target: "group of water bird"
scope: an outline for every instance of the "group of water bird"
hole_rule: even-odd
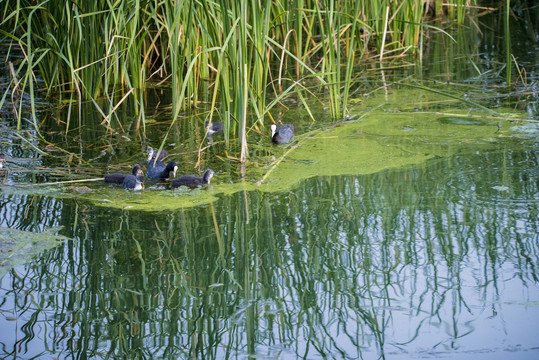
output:
[[[165,149],[155,151],[152,147],[148,147],[146,151],[147,158],[147,162],[146,176],[154,180],[161,181],[167,181],[176,177],[178,167],[176,161],[170,161],[166,164],[162,161],[170,155]],[[120,174],[122,173],[106,174],[104,178],[105,183],[121,184],[125,189],[140,190],[144,187],[144,175],[142,167],[137,163],[133,168],[131,174]],[[202,177],[191,175],[184,175],[171,181],[172,188],[178,188],[182,186],[191,187],[191,188],[209,184],[211,179],[214,175],[213,170],[207,169]],[[209,135],[223,131],[223,126],[221,122],[214,122],[210,123],[207,119],[205,123],[206,130]]]
[[[169,161],[166,165],[162,160],[166,158],[169,154],[166,150],[161,150],[156,153],[152,147],[147,147],[147,163],[146,176],[157,181],[166,181],[175,178],[178,167],[176,161]],[[144,173],[142,167],[137,163],[133,168],[131,174],[114,173],[105,175],[103,180],[107,183],[116,184],[121,184],[125,189],[136,190],[142,190],[144,186]],[[214,173],[211,169],[207,169],[203,177],[199,177],[192,175],[184,175],[179,178],[172,181],[171,184],[172,188],[177,188],[181,186],[194,187],[209,184]]]
[[[177,188],[184,186],[193,188],[203,185],[208,185],[214,174],[213,170],[207,168],[202,177],[191,175],[184,175],[174,180],[178,167],[176,161],[170,161],[166,164],[162,161],[170,155],[165,149],[155,151],[151,146],[146,149],[147,161],[146,176],[157,181],[168,181],[173,179],[170,183],[172,188]],[[108,183],[121,185],[126,189],[135,190],[139,190],[143,189],[145,179],[143,169],[141,165],[137,164],[132,168],[131,174],[114,173],[104,175],[104,182]],[[281,126],[274,124],[271,127],[271,139],[274,144],[286,144],[291,142],[294,137],[294,126],[290,124],[285,124]],[[223,124],[220,122],[210,122],[208,120],[204,123],[208,135],[223,132]],[[6,157],[4,153],[0,153],[0,170],[6,163]]]
[[[156,152],[152,147],[148,147],[146,152],[148,162],[146,176],[152,179],[160,181],[166,181],[175,178],[178,167],[176,162],[170,160],[166,165],[162,160],[170,155],[166,150],[162,149]],[[104,179],[106,183],[122,184],[125,189],[141,190],[144,185],[144,176],[141,165],[136,164],[132,170],[132,174],[128,175],[124,174],[109,174],[105,175]],[[184,175],[171,181],[171,188],[178,188],[182,186],[191,187],[191,188],[209,184],[211,179],[214,175],[214,171],[208,168],[202,177],[191,175]],[[271,124],[271,139],[274,144],[286,144],[291,142],[294,138],[294,126],[290,124],[286,124],[279,126]],[[223,131],[223,124],[220,122],[210,122],[206,119],[205,126],[207,134],[211,135]]]

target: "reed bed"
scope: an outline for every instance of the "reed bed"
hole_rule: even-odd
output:
[[[218,116],[224,121],[225,139],[236,136],[242,144],[242,159],[248,157],[246,133],[254,127],[263,126],[272,108],[294,92],[307,105],[302,94],[307,79],[326,94],[332,117],[338,119],[346,116],[348,93],[355,80],[354,68],[367,52],[378,52],[381,58],[386,51],[412,53],[417,50],[426,10],[431,15],[449,14],[461,22],[470,0],[399,1],[393,0],[372,1],[368,0],[316,1],[307,0],[273,1],[177,0],[59,1],[6,0],[0,28],[0,32],[9,45],[8,54],[21,53],[20,61],[13,68],[11,85],[0,101],[0,107],[9,100],[8,93],[16,90],[28,94],[31,100],[34,123],[39,128],[34,105],[38,90],[69,104],[89,100],[95,102],[108,127],[117,105],[132,96],[136,114],[140,114],[139,128],[145,132],[145,91],[152,87],[169,86],[172,94],[173,124],[181,112],[207,101],[211,104],[210,117]],[[98,105],[103,98],[107,99],[106,106]]]

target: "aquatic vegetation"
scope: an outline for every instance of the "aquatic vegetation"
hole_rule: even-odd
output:
[[[373,174],[388,170],[423,164],[430,160],[447,158],[466,150],[475,151],[473,147],[468,149],[466,144],[495,143],[498,138],[514,136],[518,130],[511,120],[486,117],[483,112],[453,112],[450,116],[428,113],[374,113],[357,121],[348,121],[328,129],[323,128],[298,136],[293,147],[273,147],[272,156],[258,159],[260,165],[248,167],[244,179],[219,180],[203,190],[173,190],[166,186],[148,188],[140,193],[128,192],[118,187],[114,188],[89,178],[93,192],[74,192],[70,190],[71,181],[66,183],[64,188],[56,182],[48,186],[29,187],[7,186],[2,188],[3,194],[31,194],[64,198],[83,199],[101,207],[148,211],[152,212],[167,211],[213,203],[219,198],[241,191],[279,192],[293,189],[299,183],[312,177],[323,176]],[[367,102],[364,106],[372,106]]]
[[[0,357],[48,358],[356,358],[429,357],[526,356],[537,352],[536,328],[538,288],[537,142],[537,95],[531,90],[522,98],[503,85],[505,68],[498,49],[468,35],[482,29],[459,27],[452,42],[437,29],[412,23],[402,34],[395,24],[416,17],[399,12],[424,11],[409,1],[314,2],[297,0],[264,2],[264,12],[254,14],[249,6],[262,3],[199,2],[159,0],[130,2],[131,7],[161,7],[171,16],[146,11],[114,19],[114,10],[92,14],[91,3],[82,4],[90,12],[65,18],[88,33],[91,16],[102,18],[104,30],[113,21],[132,30],[147,16],[155,19],[131,39],[110,34],[110,70],[123,75],[126,83],[108,82],[107,90],[84,104],[85,85],[78,81],[73,92],[51,92],[51,99],[32,121],[29,97],[23,94],[21,132],[11,109],[1,108],[0,149],[8,155],[9,172],[0,188],[0,240],[16,228],[27,238],[62,225],[69,239],[56,246],[41,240],[24,247],[40,251],[36,257],[24,258],[4,276],[0,293],[0,322],[4,333]],[[104,173],[129,173],[134,164],[144,161],[148,145],[171,151],[166,161],[176,161],[181,174],[199,174],[214,168],[218,176],[205,186],[172,188],[171,183],[147,181],[145,190],[137,192],[104,183]],[[269,123],[295,125],[295,139],[286,145],[272,146]],[[115,66],[114,55],[127,48],[135,61],[140,49],[156,67]],[[416,38],[418,30],[426,59],[402,58],[403,44]],[[446,7],[433,0],[430,11],[464,14],[463,7]],[[223,133],[210,140],[205,122],[223,122]],[[226,20],[208,21],[223,6],[233,5]],[[103,65],[98,61],[73,69],[76,76]],[[340,6],[353,5],[356,19],[347,18]],[[256,23],[256,32],[248,20],[263,13],[269,20]],[[135,88],[129,79],[139,74],[146,88]],[[172,33],[175,54],[160,40]],[[19,1],[33,6],[35,17],[47,3]],[[478,48],[497,49],[490,55],[473,51]],[[536,84],[536,67],[526,81]],[[366,19],[366,5],[378,12]],[[64,107],[55,107],[56,96],[63,97]],[[36,84],[45,89],[36,67]],[[101,73],[89,78],[99,86]],[[526,86],[525,71],[517,86]],[[69,11],[82,9],[74,0]],[[502,38],[490,29],[484,35]],[[88,56],[82,47],[74,55]],[[13,68],[26,60],[22,54]],[[121,6],[120,0],[106,6]]]
[[[327,91],[330,111],[334,120],[347,116],[350,91],[357,81],[357,63],[373,48],[380,56],[413,53],[418,49],[424,22],[425,9],[423,0],[408,1],[402,4],[390,1],[308,1],[304,0],[259,2],[247,1],[136,1],[97,2],[73,1],[67,7],[64,1],[52,0],[35,5],[33,1],[6,0],[0,32],[10,44],[8,52],[22,54],[20,61],[12,67],[10,87],[6,89],[0,102],[0,108],[6,103],[8,94],[29,94],[33,124],[39,129],[35,106],[38,88],[65,102],[70,109],[85,100],[91,100],[101,114],[105,126],[112,128],[117,109],[129,99],[139,117],[135,128],[145,130],[146,103],[144,94],[149,88],[167,86],[172,92],[173,126],[182,110],[197,107],[200,101],[211,102],[210,119],[217,110],[222,121],[226,142],[232,136],[237,136],[241,144],[241,161],[248,157],[246,134],[255,125],[263,125],[272,108],[293,94],[308,108],[305,97],[317,88]],[[461,0],[437,0],[427,11],[429,15],[456,17],[461,24],[470,4]],[[13,104],[21,123],[22,109]],[[444,14],[441,4],[450,5]],[[107,105],[100,104],[99,99],[105,97]],[[67,118],[66,130],[73,126]]]
[[[51,228],[41,232],[35,232],[18,230],[0,227],[0,247],[3,251],[0,251],[0,279],[2,279],[5,273],[14,266],[27,262],[30,258],[43,251],[54,247],[63,241],[70,240],[66,237],[56,233],[62,228]]]

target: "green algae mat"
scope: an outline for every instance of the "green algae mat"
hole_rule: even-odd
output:
[[[384,170],[422,164],[431,159],[449,157],[457,152],[474,151],[474,147],[480,144],[492,144],[517,135],[514,128],[519,126],[516,121],[467,113],[455,114],[421,113],[392,113],[375,112],[366,114],[360,120],[345,122],[305,134],[297,134],[294,142],[286,146],[273,146],[273,157],[256,159],[257,166],[247,165],[245,178],[236,181],[220,179],[218,170],[211,186],[194,190],[183,188],[172,190],[162,186],[152,186],[140,192],[127,191],[119,187],[108,186],[99,181],[89,182],[80,186],[51,185],[47,186],[1,186],[3,194],[23,194],[82,199],[98,206],[145,211],[164,211],[209,204],[223,196],[241,191],[277,192],[291,190],[302,180],[316,176],[357,175],[377,173]]]
[[[57,234],[60,228],[51,228],[41,232],[34,232],[18,230],[0,227],[0,280],[8,270],[17,265],[23,264],[33,257],[45,250],[53,248],[63,241],[68,240],[68,238]]]

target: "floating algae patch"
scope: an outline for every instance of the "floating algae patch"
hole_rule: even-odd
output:
[[[443,116],[436,119],[443,124],[465,125],[475,125],[479,126],[486,125],[492,125],[487,122],[475,117],[464,117],[446,116]]]
[[[393,146],[388,146],[372,137],[360,136],[348,136],[342,134],[307,140],[288,154],[286,159],[276,166],[269,176],[264,181],[266,191],[280,191],[290,187],[302,180],[317,176],[329,176],[351,174],[368,174],[378,172],[391,167],[398,167],[426,161],[431,155],[420,153],[412,153]]]
[[[233,184],[222,184],[207,186],[196,189],[191,189],[184,187],[177,189],[170,189],[164,186],[137,191],[126,190],[121,187],[94,183],[88,186],[64,186],[41,184],[36,185],[0,186],[0,194],[7,196],[47,196],[59,199],[77,199],[91,202],[96,206],[119,209],[157,212],[174,210],[209,204],[217,200],[219,195],[232,194],[241,190],[254,190],[256,185],[243,182]]]
[[[90,193],[79,194],[78,198],[87,200],[98,206],[121,209],[153,212],[166,211],[205,205],[215,202],[220,196],[234,193],[241,190],[246,190],[254,189],[254,185],[240,182],[235,184],[221,184],[204,186],[200,188],[192,189],[185,187],[181,187],[177,189],[161,188],[146,189],[142,191],[133,191],[125,190],[120,187],[108,186],[103,186]]]
[[[105,193],[100,191],[89,194],[86,194],[82,197],[88,200],[99,206],[110,207],[124,209],[131,209],[143,211],[162,211],[179,209],[208,204],[217,200],[213,191],[201,191],[194,190],[190,191],[172,190],[167,189],[159,190],[152,189],[135,192],[118,188],[109,190]]]
[[[0,280],[5,274],[5,273],[15,266],[23,264],[42,251],[53,248],[61,242],[70,239],[64,236],[56,234],[62,228],[58,227],[52,228],[40,233],[31,232],[0,227]]]
[[[424,144],[450,144],[457,145],[463,142],[490,142],[497,138],[501,120],[498,118],[491,118],[479,115],[473,116],[467,113],[461,115],[462,121],[454,120],[459,117],[457,113],[450,117],[437,113],[419,113],[404,113],[378,114],[380,118],[376,121],[369,121],[362,123],[362,131],[366,134],[381,136],[390,136],[395,145],[403,144],[411,149],[424,148]],[[436,148],[429,146],[429,151],[437,152]],[[454,119],[449,122],[448,118]]]
[[[105,192],[100,190],[87,194],[80,195],[79,198],[85,199],[90,201],[97,206],[130,210],[157,212],[162,211],[168,211],[199,206],[208,205],[216,201],[222,196],[231,195],[240,191],[260,190],[258,186],[253,182],[239,181],[235,183],[212,184],[193,189],[182,187],[175,189],[163,188],[165,189],[146,189],[142,191],[129,191],[119,188],[112,188]]]
[[[434,157],[449,156],[460,150],[467,144],[490,143],[496,140],[498,127],[497,122],[493,122],[492,126],[486,126],[484,121],[461,123],[438,121],[432,114],[418,113],[396,113],[392,114],[372,114],[368,120],[344,124],[325,131],[320,131],[304,137],[298,136],[298,142],[294,147],[283,148],[282,157],[276,161],[274,165],[264,168],[267,174],[261,174],[263,180],[261,190],[278,191],[289,188],[301,180],[316,176],[328,176],[376,173],[389,168],[396,168],[423,163]]]

